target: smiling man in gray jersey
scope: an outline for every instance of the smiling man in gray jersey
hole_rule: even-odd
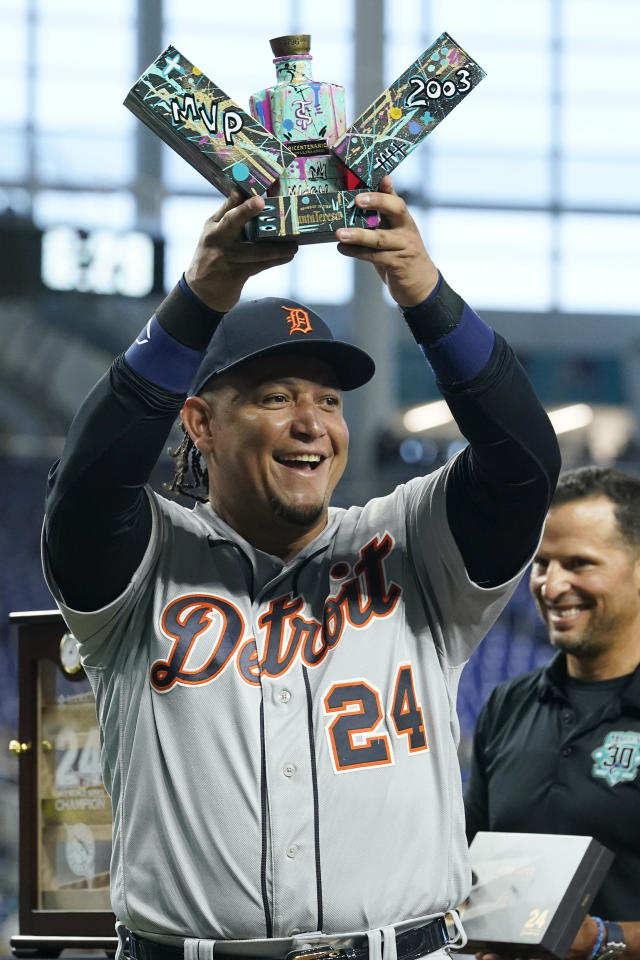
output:
[[[457,754],[456,686],[461,668],[505,604],[536,546],[558,471],[559,455],[552,429],[511,349],[452,291],[433,264],[405,204],[386,177],[377,193],[359,195],[357,201],[383,217],[377,230],[339,230],[337,254],[371,262],[386,284],[432,368],[470,446],[443,467],[361,507],[334,508],[329,501],[346,463],[348,438],[341,393],[361,386],[373,376],[373,360],[356,346],[338,341],[314,310],[287,297],[238,303],[247,277],[292,258],[295,247],[241,242],[242,228],[265,201],[234,196],[206,223],[191,265],[139,337],[96,386],[72,423],[62,460],[51,471],[43,543],[46,577],[66,620],[80,641],[84,665],[94,690],[103,743],[103,771],[114,809],[111,891],[113,906],[133,957],[149,960],[241,955],[278,957],[309,948],[336,956],[408,960],[447,949],[443,914],[465,898],[470,882]],[[193,510],[155,494],[146,483],[179,410],[185,430],[174,488],[203,495]]]

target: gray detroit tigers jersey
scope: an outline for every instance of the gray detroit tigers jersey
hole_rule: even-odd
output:
[[[189,510],[150,492],[154,527],[145,557],[124,594],[96,613],[76,613],[58,602],[70,628],[80,640],[84,664],[95,694],[102,739],[103,774],[113,802],[112,904],[117,917],[138,934],[164,940],[194,936],[210,939],[284,938],[311,931],[334,933],[371,930],[442,912],[464,900],[470,884],[457,753],[458,730],[455,703],[459,672],[514,590],[518,577],[498,588],[482,589],[470,582],[445,518],[446,467],[361,507],[331,508],[326,529],[289,563],[255,550],[217,517],[208,503]]]

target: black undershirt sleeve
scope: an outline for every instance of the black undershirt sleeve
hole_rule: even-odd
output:
[[[560,455],[556,435],[527,375],[505,340],[497,333],[494,348],[488,363],[478,376],[462,386],[441,390],[462,433],[469,442],[452,466],[447,485],[447,512],[449,524],[471,579],[480,586],[489,587],[505,582],[515,575],[535,550],[560,470]]]
[[[62,457],[50,470],[47,489],[44,543],[49,566],[66,605],[79,610],[95,610],[114,600],[126,587],[145,554],[151,530],[151,508],[144,489],[186,397],[157,386],[135,372],[120,355],[88,395],[71,424]],[[224,314],[211,310],[177,284],[156,311],[157,320],[170,336],[196,350],[204,350]]]
[[[465,790],[464,799],[467,841],[471,843],[477,831],[485,831],[490,829],[489,818],[485,747],[484,747],[491,705],[491,701],[487,701],[480,712],[474,735],[469,776]]]
[[[469,445],[456,460],[447,479],[447,519],[471,580],[487,588],[504,583],[517,573],[535,549],[560,469],[560,454],[554,430],[523,368],[504,339],[494,332],[493,349],[476,376],[462,371],[478,369],[478,359],[487,350],[492,332],[441,276],[436,292],[419,305],[401,310],[413,335],[434,368],[437,378],[448,375],[448,383],[438,379],[438,386]],[[449,337],[456,329],[464,331],[454,347]],[[449,356],[438,347],[446,343]]]
[[[50,471],[46,500],[45,543],[49,565],[66,605],[78,610],[95,610],[115,599],[124,590],[141,561],[148,543],[151,529],[151,509],[144,489],[184,401],[184,396],[172,394],[153,385],[130,370],[123,358],[119,357],[85,400],[70,428],[62,458]]]

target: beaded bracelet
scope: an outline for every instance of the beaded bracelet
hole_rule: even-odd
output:
[[[602,944],[604,936],[605,928],[604,924],[601,918],[594,916],[591,918],[597,923],[598,929],[598,935],[594,946],[590,955],[590,960],[594,960]]]

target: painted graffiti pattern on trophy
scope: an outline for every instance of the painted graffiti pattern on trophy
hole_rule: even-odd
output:
[[[385,173],[393,170],[405,158],[407,151],[404,143],[392,140],[386,144],[385,148],[376,155],[373,165],[373,169],[381,168]]]
[[[230,191],[230,183],[238,187],[244,195],[263,194],[294,157],[286,146],[265,129],[175,48],[170,45],[144,73],[130,92],[124,103],[227,195]]]
[[[346,131],[346,118],[344,104],[344,88],[335,84],[312,80],[311,72],[312,56],[308,55],[293,61],[289,58],[278,58],[274,60],[278,80],[276,84],[252,95],[250,99],[250,109],[253,116],[267,129],[285,143],[300,140],[323,139],[325,151]]]
[[[434,78],[427,80],[421,76],[414,76],[409,78],[409,85],[413,88],[412,93],[408,95],[405,101],[405,105],[410,108],[415,107],[426,107],[430,104],[426,101],[433,101],[438,99],[442,96],[449,98],[468,92],[471,88],[471,84],[469,71],[465,69],[456,70],[456,80],[450,79],[446,80],[442,83]]]
[[[444,33],[365,110],[333,148],[349,169],[375,190],[384,174],[392,172],[487,74],[448,34]]]
[[[337,192],[347,187],[345,166],[328,149],[345,132],[346,124],[343,88],[336,84],[314,81],[312,77],[312,58],[309,52],[309,38],[305,37],[302,46],[292,55],[276,56],[273,62],[276,69],[277,83],[254,94],[250,99],[251,114],[297,155],[297,160],[290,164],[269,191],[270,196],[302,196]],[[279,52],[278,40],[271,42],[274,53]]]
[[[262,211],[253,221],[256,238],[266,239],[274,235],[299,235],[299,242],[304,242],[304,234],[313,234],[316,241],[319,235],[327,241],[335,241],[334,232],[339,226],[367,228],[375,227],[378,223],[378,216],[376,212],[363,210],[355,205],[355,198],[359,191],[349,191],[343,190],[303,195],[290,202],[288,197],[278,196],[269,198]]]
[[[243,118],[240,112],[230,109],[218,111],[218,103],[212,103],[209,112],[204,104],[197,104],[194,96],[190,94],[183,97],[171,100],[171,108],[172,118],[175,124],[185,124],[191,119],[197,120],[201,119],[210,134],[214,136],[218,135],[218,112],[223,116],[221,126],[226,145],[231,146],[234,142],[233,135],[239,132],[244,126]]]
[[[269,193],[273,195],[279,195],[298,196],[334,192],[340,191],[344,186],[344,174],[340,164],[333,155],[324,153],[316,156],[298,156],[286,169]]]

